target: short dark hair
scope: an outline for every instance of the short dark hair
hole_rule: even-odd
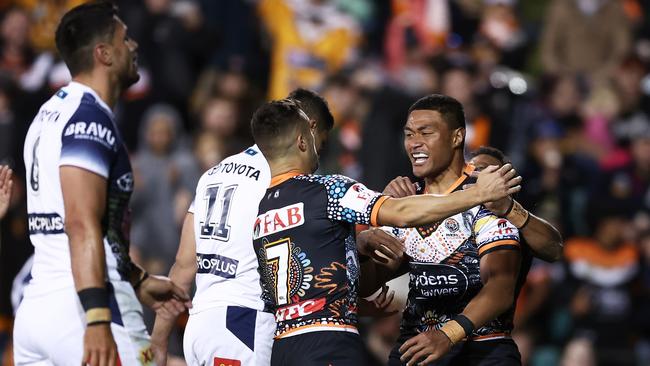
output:
[[[55,37],[56,46],[60,55],[66,64],[73,76],[93,68],[93,47],[99,41],[110,41],[114,35],[116,24],[114,17],[117,16],[117,8],[113,3],[106,1],[94,1],[77,6],[66,13],[62,18],[56,30]]]
[[[455,99],[446,95],[436,94],[431,94],[418,100],[409,108],[408,113],[410,113],[416,110],[430,110],[439,112],[449,127],[453,129],[458,128],[466,128],[463,105]]]
[[[509,161],[505,155],[502,151],[496,148],[488,146],[482,146],[470,153],[471,159],[479,155],[487,155],[492,157],[498,160],[502,166],[503,165],[509,162]]]
[[[288,138],[293,137],[293,132],[302,129],[300,128],[308,129],[309,125],[301,115],[302,111],[297,102],[291,99],[283,99],[281,100],[274,100],[266,103],[257,109],[253,115],[251,122],[251,129],[255,142],[266,157],[275,157],[284,149],[289,147]]]
[[[328,131],[332,129],[334,124],[334,119],[330,111],[327,101],[320,95],[310,90],[302,88],[297,88],[288,95],[288,98],[298,101],[301,108],[309,117],[315,119],[317,128],[320,130]]]

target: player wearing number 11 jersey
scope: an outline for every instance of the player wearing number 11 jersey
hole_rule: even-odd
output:
[[[272,313],[264,311],[256,258],[252,244],[253,225],[256,218],[258,205],[271,181],[269,165],[257,146],[253,146],[240,153],[229,157],[203,174],[198,183],[194,201],[186,217],[176,261],[169,275],[188,291],[194,279],[196,283],[196,292],[184,338],[184,356],[189,365],[269,365],[275,322]],[[319,136],[325,136],[334,123],[325,101],[315,93],[299,88],[289,96],[300,101],[305,109],[317,122]],[[158,365],[164,365],[168,339],[174,320],[157,317],[152,337],[152,343]]]
[[[253,232],[255,252],[258,258],[265,310],[273,312],[277,324],[270,365],[358,365],[364,363],[361,341],[356,328],[357,318],[357,291],[360,266],[355,245],[354,224],[390,224],[401,227],[430,223],[496,197],[505,197],[507,193],[517,191],[515,175],[507,165],[501,171],[482,172],[475,187],[443,197],[425,195],[393,199],[368,189],[362,184],[342,176],[324,176],[312,175],[319,163],[313,124],[299,106],[289,99],[267,103],[258,109],[252,119],[252,129],[254,138],[267,160],[272,174],[271,184],[262,198]]]

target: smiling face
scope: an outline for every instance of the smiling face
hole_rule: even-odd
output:
[[[404,128],[404,146],[412,165],[413,173],[417,178],[435,177],[451,164],[455,149],[462,149],[464,137],[464,128],[451,129],[440,113],[432,110],[414,110],[409,115]]]

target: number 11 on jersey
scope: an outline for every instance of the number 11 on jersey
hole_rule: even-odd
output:
[[[208,186],[206,188],[204,199],[206,203],[206,216],[200,223],[200,237],[204,239],[214,239],[222,241],[229,241],[230,226],[228,223],[229,213],[233,196],[238,186],[232,185],[225,187],[222,195],[219,194],[221,190],[222,184],[217,184]],[[215,206],[217,201],[220,201],[220,211],[217,216]]]

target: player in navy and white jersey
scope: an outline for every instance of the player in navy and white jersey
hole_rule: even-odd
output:
[[[194,201],[186,216],[176,261],[170,272],[170,277],[184,288],[189,290],[192,282],[196,282],[196,291],[183,341],[185,358],[189,365],[220,364],[269,365],[275,322],[273,314],[264,310],[257,260],[252,243],[252,232],[260,201],[271,181],[270,171],[267,161],[257,146],[252,146],[240,153],[229,157],[203,174],[197,185]],[[316,132],[318,136],[317,147],[321,146],[333,124],[333,118],[324,99],[313,92],[303,89],[297,89],[288,96],[300,102],[318,127]],[[157,317],[152,338],[157,365],[166,364],[167,341],[173,326],[173,319]]]
[[[265,309],[274,312],[277,324],[271,365],[303,365],[320,364],[355,365],[363,363],[362,345],[356,329],[358,279],[360,268],[354,237],[354,224],[389,224],[402,227],[428,223],[472,207],[493,197],[504,197],[510,192],[517,191],[519,179],[508,165],[499,171],[492,169],[480,175],[476,187],[444,197],[421,196],[398,199],[392,199],[370,190],[361,184],[343,176],[323,176],[311,175],[319,164],[313,125],[297,104],[290,100],[279,100],[265,104],[256,111],[252,120],[252,129],[255,140],[268,161],[273,179],[260,204],[254,231],[254,244],[259,263]]]
[[[24,292],[24,297],[17,311],[14,333],[14,356],[16,365],[114,365],[117,361],[123,365],[151,365],[153,358],[149,338],[142,317],[142,308],[138,299],[160,312],[177,314],[189,306],[188,296],[167,278],[148,275],[129,259],[129,200],[133,187],[133,177],[127,153],[115,124],[111,107],[115,105],[121,92],[138,80],[136,60],[137,44],[126,35],[126,25],[117,17],[116,8],[109,2],[95,2],[76,7],[64,15],[56,31],[56,44],[73,77],[73,81],[59,90],[40,108],[27,133],[24,150],[27,186],[28,222],[30,237],[35,249],[32,277]]]

